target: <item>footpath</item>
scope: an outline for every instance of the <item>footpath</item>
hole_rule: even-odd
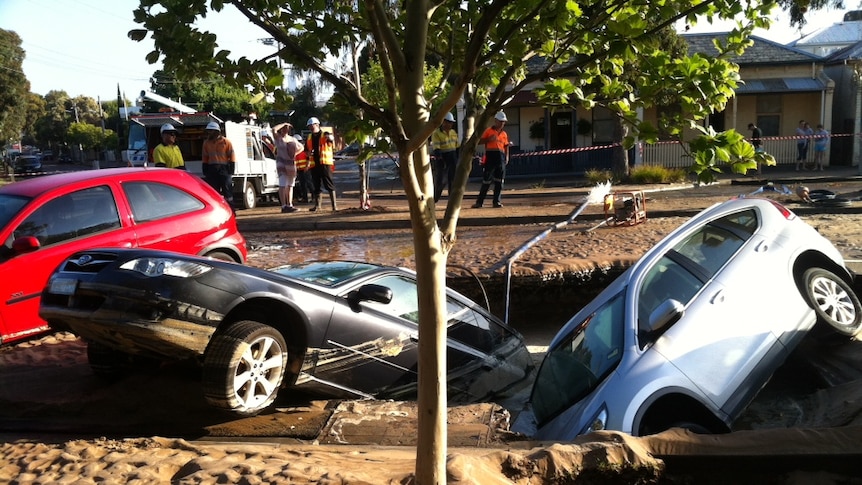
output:
[[[310,212],[311,205],[299,204],[300,212],[282,215],[277,204],[236,212],[240,231],[249,232],[285,230],[306,231],[392,229],[410,229],[409,205],[398,180],[371,189],[371,209],[360,210],[358,191],[352,187],[337,187],[339,211],[333,212],[325,193],[321,210]],[[666,215],[691,215],[714,203],[713,199],[751,193],[769,183],[780,189],[783,185],[792,190],[798,185],[806,185],[813,189],[826,188],[840,182],[841,194],[862,191],[862,178],[857,167],[831,167],[824,171],[795,171],[790,167],[765,167],[763,173],[744,176],[736,174],[721,174],[716,184],[701,186],[691,183],[611,186],[613,192],[644,191],[649,201],[647,212],[650,217],[660,217]],[[563,220],[583,203],[593,188],[585,178],[555,176],[551,177],[519,178],[506,181],[502,197],[504,208],[493,208],[488,198],[484,208],[472,208],[480,183],[470,181],[466,189],[458,222],[458,227],[519,225],[526,224],[553,224]],[[442,218],[446,207],[447,197],[438,202],[438,217]],[[829,209],[839,212],[853,212],[860,209],[851,206]],[[594,209],[591,214],[584,213],[583,218],[598,217]]]

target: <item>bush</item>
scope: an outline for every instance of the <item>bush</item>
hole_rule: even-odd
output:
[[[678,183],[687,180],[687,172],[682,169],[673,169],[660,166],[643,165],[632,169],[628,178],[628,182],[635,184],[647,184]]]
[[[604,183],[610,180],[614,183],[618,182],[613,173],[609,170],[589,169],[585,174],[585,176],[590,185],[594,185],[600,183]]]
[[[627,184],[660,184],[685,182],[687,179],[687,172],[683,169],[644,165],[633,168],[628,176],[623,179],[616,175],[611,170],[590,169],[584,174],[590,185],[607,182],[609,180],[614,184],[626,183]]]

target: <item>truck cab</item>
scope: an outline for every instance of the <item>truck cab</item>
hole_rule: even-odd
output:
[[[214,121],[220,124],[224,134],[232,143],[236,156],[236,164],[233,179],[234,191],[243,208],[250,209],[256,207],[260,199],[277,197],[278,189],[278,175],[276,169],[275,155],[270,145],[263,141],[264,131],[260,126],[245,123],[223,122],[213,114],[205,112],[197,113],[168,113],[144,114],[131,117],[128,149],[124,153],[124,158],[129,166],[153,166],[152,151],[161,141],[160,127],[167,122],[176,127],[178,134],[176,142],[182,153],[186,169],[190,172],[202,177],[202,147],[205,136],[204,129],[208,123]]]

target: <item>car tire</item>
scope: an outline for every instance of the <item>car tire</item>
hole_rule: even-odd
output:
[[[848,207],[852,205],[852,203],[848,198],[835,198],[813,199],[816,206],[825,207]]]
[[[244,209],[254,209],[257,205],[258,195],[253,183],[249,182],[246,182],[242,194],[242,201]]]
[[[274,328],[255,321],[241,321],[230,326],[222,333],[215,335],[204,357],[202,380],[205,398],[211,405],[244,416],[251,416],[257,414],[269,406],[275,399],[282,384],[286,372],[287,358],[287,347],[283,335]]]
[[[689,421],[679,421],[671,424],[669,429],[672,428],[679,428],[684,429],[696,434],[714,434],[712,430],[708,428],[708,427],[698,423]]]
[[[862,304],[849,283],[826,269],[814,267],[807,270],[803,276],[804,289],[810,305],[817,315],[819,321],[827,324],[840,334],[851,336],[858,332],[862,323]]]
[[[224,251],[219,250],[215,250],[205,254],[205,258],[206,257],[216,260],[234,263],[239,262],[231,255]]]

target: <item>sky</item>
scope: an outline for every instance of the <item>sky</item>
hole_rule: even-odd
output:
[[[43,96],[50,90],[63,90],[72,97],[83,95],[98,99],[116,99],[118,86],[126,99],[134,100],[140,91],[150,88],[149,78],[161,66],[148,64],[145,57],[152,49],[152,40],[134,42],[127,37],[127,32],[141,26],[133,21],[132,11],[139,5],[139,0],[0,0],[0,28],[16,32],[22,38],[22,46],[26,53],[23,70],[31,84],[31,91]],[[220,47],[233,51],[235,57],[241,55],[261,57],[275,50],[263,44],[259,38],[268,37],[229,6],[223,12],[209,17],[203,26],[218,34]],[[757,31],[755,35],[784,44],[800,37],[799,31],[790,27],[786,17],[776,13],[776,20],[769,31]],[[842,20],[845,10],[823,10],[810,15],[808,24],[803,30],[804,35]],[[711,26],[702,21],[690,33],[728,31],[729,24]]]
[[[141,90],[150,89],[150,78],[162,63],[150,64],[146,61],[147,54],[153,50],[152,40],[148,38],[140,42],[129,39],[127,33],[141,26],[133,21],[133,10],[140,5],[138,0],[0,0],[0,28],[16,32],[21,38],[25,56],[23,70],[31,84],[31,92],[42,95],[52,90],[63,90],[72,97],[83,95],[96,99],[116,99],[118,86],[127,99],[134,100]],[[273,53],[275,48],[264,45],[259,39],[269,37],[229,6],[223,12],[209,17],[205,26],[218,34],[219,45],[237,54],[260,57]]]

